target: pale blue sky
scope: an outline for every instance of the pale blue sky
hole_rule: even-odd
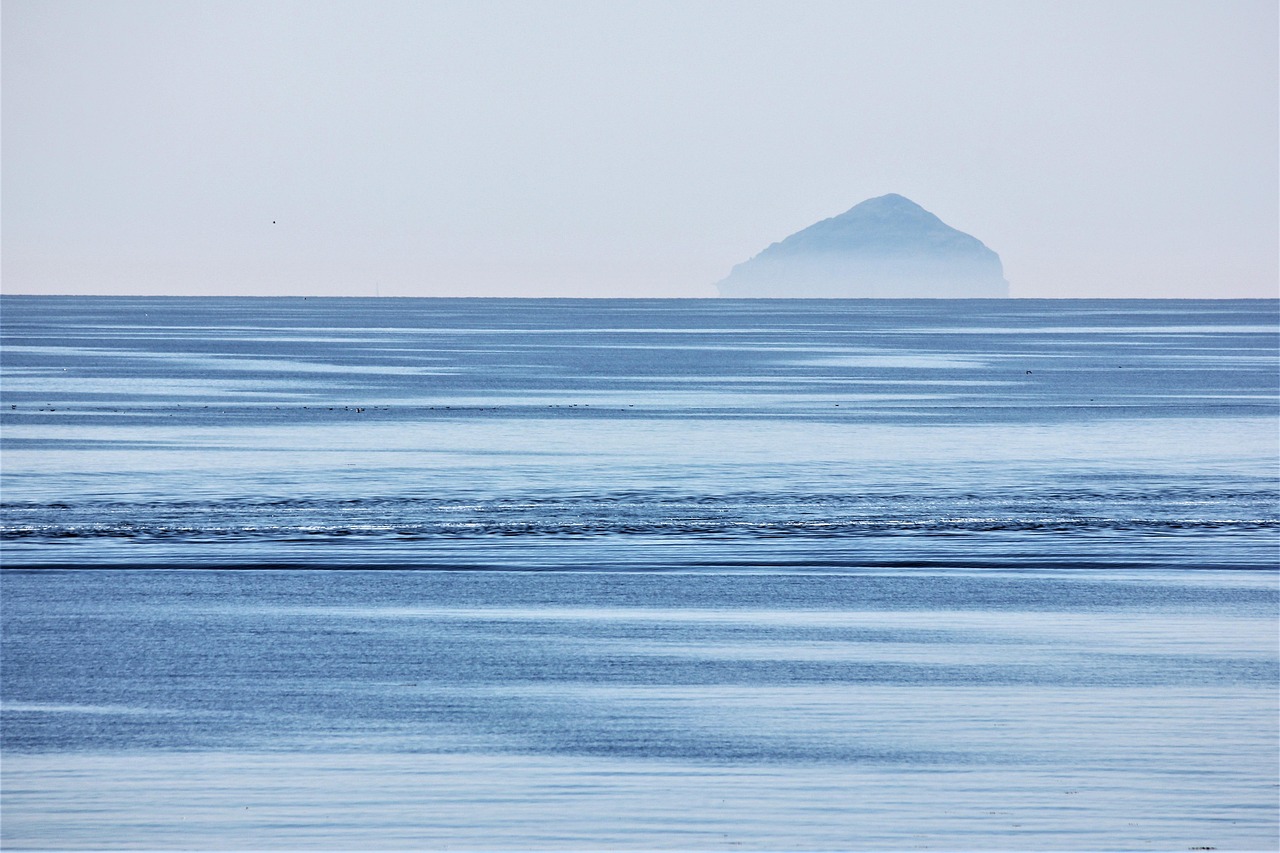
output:
[[[3,289],[9,293],[317,294],[459,296],[713,296],[715,281],[769,243],[872,196],[900,192],[999,252],[1015,296],[1277,296],[1277,12],[1274,0],[1183,0],[727,2],[239,2],[5,1],[3,5]]]

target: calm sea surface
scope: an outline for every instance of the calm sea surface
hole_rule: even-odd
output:
[[[1280,843],[1279,306],[1275,301],[907,301],[191,299],[3,297],[0,301],[2,557],[0,576],[0,838],[5,848],[166,848],[1273,849]]]

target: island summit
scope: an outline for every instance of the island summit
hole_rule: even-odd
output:
[[[739,264],[718,285],[721,296],[739,298],[1008,298],[1009,289],[999,256],[976,238],[946,225],[936,216],[900,194],[891,194],[864,201],[844,213],[817,223],[771,245],[749,260]]]

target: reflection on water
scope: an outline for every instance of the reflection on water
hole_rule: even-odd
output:
[[[3,298],[0,628],[0,838],[11,848],[406,848],[1102,849],[1273,848],[1277,842],[1278,509],[1276,302],[964,302],[99,299]]]
[[[1219,788],[1206,796],[1202,769],[1169,767],[1158,787],[1133,783],[1104,765],[1082,768],[982,766],[948,769],[852,765],[772,766],[651,760],[625,766],[604,759],[527,756],[379,753],[202,753],[135,756],[24,757],[5,773],[22,808],[21,827],[5,824],[15,846],[49,837],[31,831],[59,827],[63,846],[107,847],[137,844],[164,849],[368,849],[685,849],[846,850],[932,847],[947,849],[1184,849],[1208,846],[1266,849],[1276,838],[1256,817],[1268,808],[1241,809],[1236,795],[1244,786],[1237,771],[1214,772]],[[39,799],[28,794],[31,779],[53,780],[53,791]],[[111,840],[103,842],[103,818],[110,819]],[[1243,820],[1215,820],[1221,814],[1239,815]]]
[[[410,847],[745,846],[761,849],[900,847],[1108,847],[1265,846],[1276,835],[1276,583],[1270,573],[1162,571],[877,573],[371,572],[348,571],[41,571],[4,573],[4,831],[7,842],[135,846],[406,846]]]

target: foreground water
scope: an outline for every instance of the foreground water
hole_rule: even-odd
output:
[[[7,299],[3,299],[3,520],[0,832],[11,847],[949,848],[1270,849],[1278,845],[1277,579],[1277,304],[1273,302],[980,302]]]

